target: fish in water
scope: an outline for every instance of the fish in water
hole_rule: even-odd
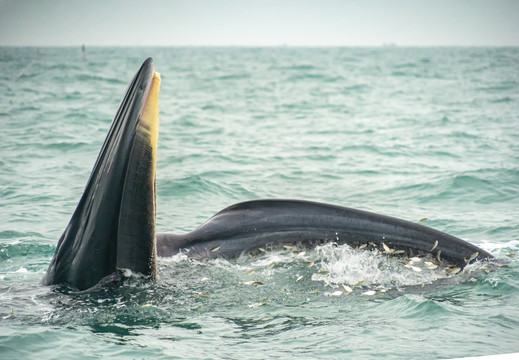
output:
[[[67,227],[58,242],[56,250],[43,281],[46,285],[67,284],[82,291],[115,278],[121,273],[138,273],[153,279],[157,276],[156,256],[171,256],[181,251],[194,258],[234,257],[247,252],[264,251],[269,248],[286,248],[311,247],[324,242],[347,243],[356,247],[369,249],[378,248],[386,253],[412,255],[427,253],[441,254],[441,261],[448,261],[451,267],[461,269],[471,261],[494,258],[490,253],[456,237],[419,224],[379,214],[328,204],[298,200],[274,199],[249,201],[233,205],[219,212],[192,232],[180,235],[155,232],[155,170],[158,133],[158,96],[161,76],[154,71],[152,59],[148,57],[130,83],[99,154],[82,196]]]

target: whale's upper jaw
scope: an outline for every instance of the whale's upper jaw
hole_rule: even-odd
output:
[[[89,289],[102,279],[122,268],[156,278],[155,214],[155,169],[158,132],[158,95],[160,84],[160,75],[154,72],[152,59],[148,58],[143,64],[129,86],[105,140],[79,203],[68,225],[60,239],[46,275],[43,280],[43,284],[67,284],[81,290]]]

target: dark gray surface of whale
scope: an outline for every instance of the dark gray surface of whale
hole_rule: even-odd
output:
[[[421,254],[431,252],[452,264],[464,266],[471,255],[477,252],[479,258],[491,258],[491,254],[459,238],[423,225],[392,217],[365,211],[328,204],[301,200],[267,199],[239,203],[222,210],[194,231],[183,235],[166,234],[162,233],[157,234],[157,250],[159,256],[171,256],[181,251],[193,258],[232,257],[247,251],[253,251],[261,247],[273,247],[286,243],[308,247],[330,241],[340,244],[347,243],[354,246],[370,243],[376,244],[383,252],[384,245],[391,250],[406,250],[407,255]]]

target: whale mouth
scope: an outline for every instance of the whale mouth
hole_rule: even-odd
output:
[[[156,278],[155,212],[155,170],[158,133],[158,96],[160,84],[160,75],[154,71],[152,58],[148,58],[142,65],[130,84],[122,101],[91,173],[84,192],[70,221],[59,241],[55,252],[43,281],[45,285],[60,284],[67,284],[81,290],[86,290],[94,286],[104,278],[122,269]]]

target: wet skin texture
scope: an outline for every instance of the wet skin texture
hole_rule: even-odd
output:
[[[316,202],[293,200],[273,200],[250,201],[233,205],[219,212],[201,226],[192,232],[182,235],[165,234],[161,233],[157,234],[157,250],[159,256],[171,256],[183,250],[191,257],[199,259],[222,256],[228,258],[262,247],[276,246],[285,243],[297,243],[308,247],[325,242],[332,241],[339,244],[347,243],[353,246],[371,242],[380,245],[385,244],[392,249],[402,249],[411,254],[432,252],[438,254],[439,249],[441,258],[459,266],[464,266],[473,253],[479,252],[478,259],[493,258],[491,254],[459,238],[425,226],[396,218],[365,211]]]

